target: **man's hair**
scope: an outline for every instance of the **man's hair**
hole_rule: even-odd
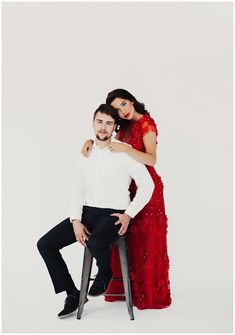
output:
[[[93,118],[93,122],[95,119],[96,115],[98,112],[103,113],[110,116],[114,119],[114,123],[117,124],[118,124],[119,118],[117,111],[110,105],[106,104],[101,104],[94,113]]]

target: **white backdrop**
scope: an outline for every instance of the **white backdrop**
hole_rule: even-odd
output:
[[[71,2],[3,3],[3,220],[3,332],[70,332],[193,332],[232,332],[232,3],[217,3],[109,2],[99,3]],[[84,140],[92,135],[91,121],[94,110],[104,101],[108,92],[119,87],[127,89],[140,101],[145,103],[147,109],[155,120],[159,131],[158,157],[156,168],[164,183],[166,212],[168,217],[168,246],[172,300],[172,306],[163,310],[134,310],[136,320],[130,323],[124,303],[104,303],[102,299],[93,300],[86,305],[83,319],[79,321],[73,317],[63,320],[57,320],[57,314],[63,307],[64,293],[55,295],[46,267],[36,247],[37,240],[50,229],[68,216],[69,200],[72,179],[71,164],[79,153]],[[76,243],[61,250],[75,282],[79,286],[83,247]]]

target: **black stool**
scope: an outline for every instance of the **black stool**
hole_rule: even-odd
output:
[[[126,300],[127,309],[131,320],[134,320],[133,309],[131,294],[131,290],[129,270],[129,257],[128,248],[127,237],[126,235],[119,238],[114,242],[113,241],[112,246],[118,247],[120,259],[124,289],[125,293],[121,294],[104,294],[110,296],[125,296]],[[95,280],[91,277],[90,279],[93,260],[93,257],[87,247],[85,247],[84,250],[83,266],[81,280],[80,297],[77,315],[77,319],[81,319],[82,314],[84,305],[88,290],[90,281]],[[122,280],[119,278],[114,278],[111,280]]]

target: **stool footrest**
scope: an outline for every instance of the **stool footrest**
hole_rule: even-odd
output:
[[[123,279],[121,278],[114,278],[116,277],[112,278],[112,281],[123,281]],[[88,280],[93,281],[95,280],[95,278],[91,278]]]
[[[104,296],[124,296],[125,298],[125,293],[121,293],[123,294],[104,294]]]

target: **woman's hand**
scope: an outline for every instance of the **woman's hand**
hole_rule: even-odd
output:
[[[83,146],[81,152],[83,156],[88,157],[90,152],[91,152],[92,148],[92,146],[94,142],[94,141],[90,139],[86,141]]]
[[[114,213],[112,214],[111,215],[111,216],[115,216],[118,217],[119,220],[116,223],[115,221],[115,225],[120,224],[121,224],[121,227],[119,231],[118,230],[118,234],[121,236],[124,235],[128,228],[131,218],[130,216],[124,213],[125,214],[118,213]]]
[[[114,152],[127,152],[130,147],[130,146],[124,143],[112,142],[108,145],[108,147],[109,149]]]
[[[72,221],[73,228],[76,239],[79,242],[83,245],[86,246],[86,240],[90,239],[89,238],[89,234],[90,236],[91,234],[88,230],[79,220],[76,219]]]

